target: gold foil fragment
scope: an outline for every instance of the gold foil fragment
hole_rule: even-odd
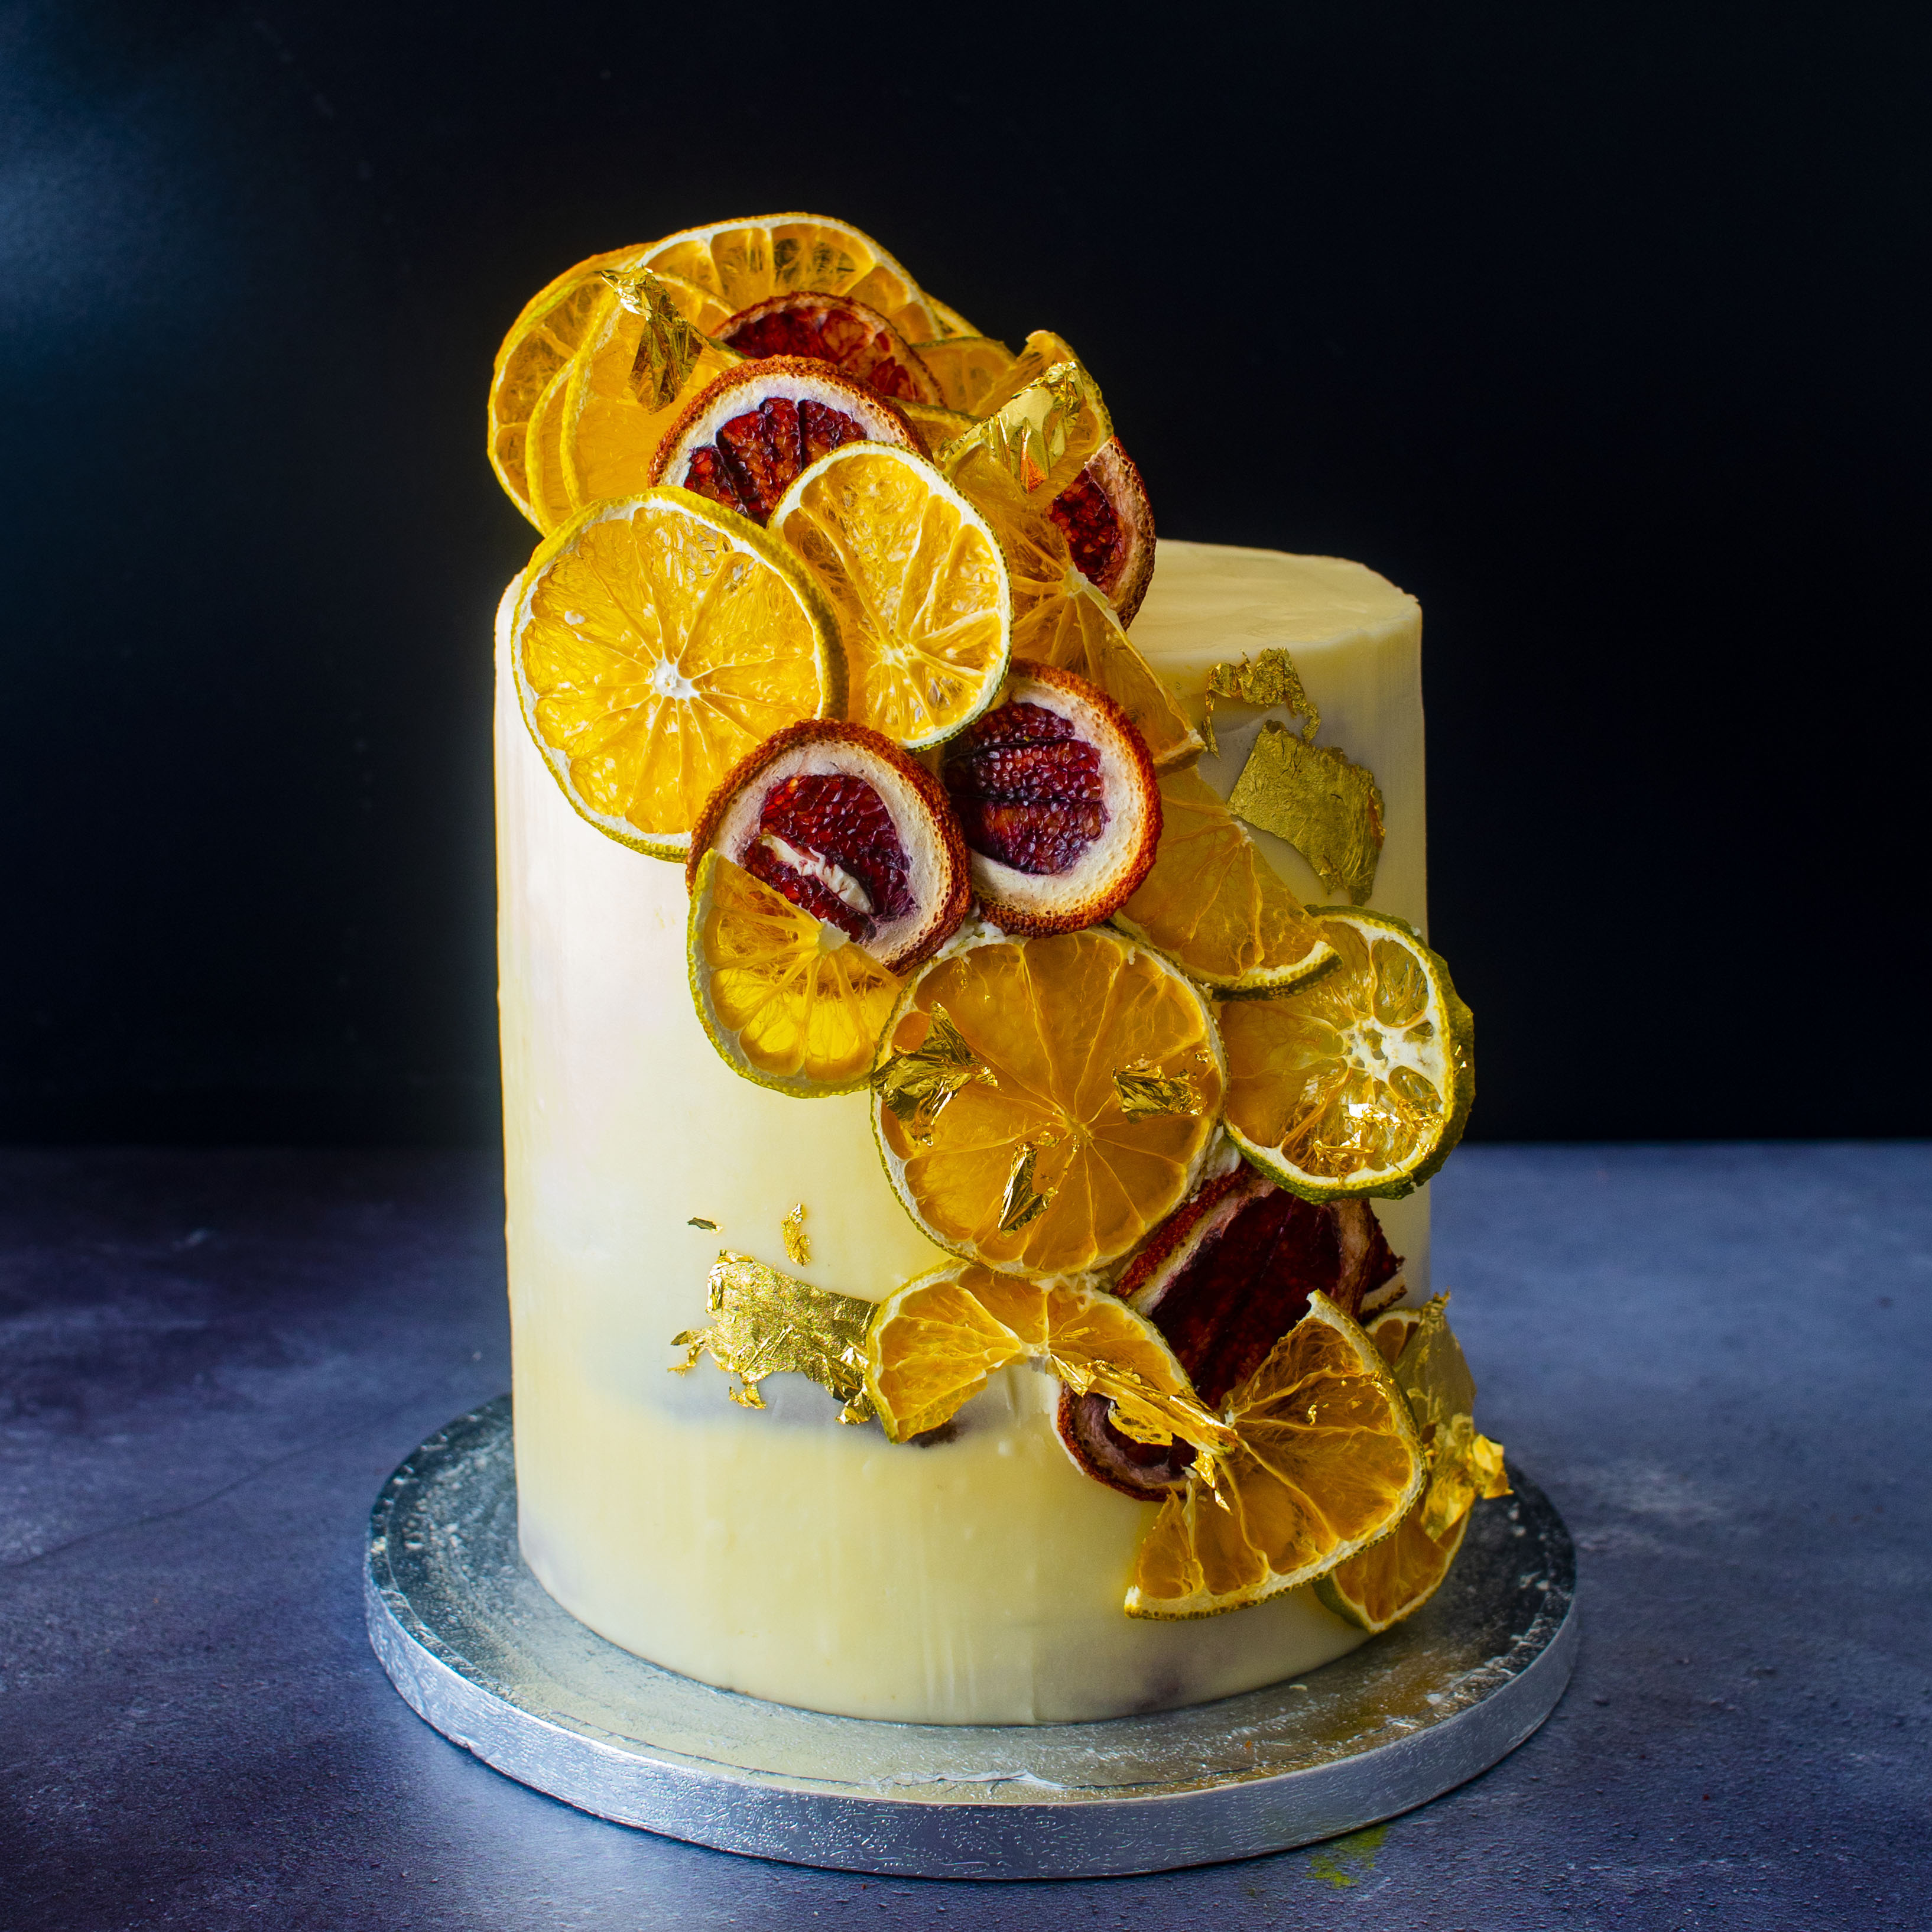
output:
[[[712,1232],[716,1232],[718,1225],[714,1220],[702,1216],[689,1217],[686,1225],[692,1227]]]
[[[781,1228],[784,1245],[789,1260],[796,1265],[808,1265],[811,1259],[810,1242],[802,1227],[806,1213],[806,1204],[800,1202],[782,1217]]]
[[[996,469],[1018,482],[1030,496],[1044,491],[1048,500],[1066,487],[1112,435],[1112,423],[1097,387],[1077,362],[1069,360],[1053,364],[987,417],[938,451],[935,460],[949,477],[976,451],[983,452]]]
[[[739,1386],[728,1391],[732,1401],[752,1409],[765,1406],[757,1384],[771,1374],[789,1371],[807,1376],[842,1401],[842,1422],[862,1424],[873,1412],[865,1390],[866,1344],[874,1304],[800,1282],[748,1256],[722,1250],[709,1276],[707,1306],[714,1318],[708,1328],[680,1332],[671,1345],[687,1348],[686,1360],[671,1365],[671,1372],[686,1373],[707,1351],[721,1370],[738,1376]]]
[[[1372,771],[1348,760],[1339,747],[1314,746],[1272,720],[1264,725],[1228,799],[1234,814],[1284,839],[1301,854],[1330,890],[1345,892],[1353,904],[1361,905],[1370,897],[1384,834],[1382,796]]]
[[[1122,1112],[1129,1120],[1168,1115],[1198,1117],[1202,1111],[1201,1097],[1195,1078],[1191,1074],[1166,1075],[1152,1062],[1142,1059],[1116,1070],[1112,1077]]]
[[[1216,698],[1258,706],[1282,706],[1305,720],[1302,737],[1310,743],[1319,728],[1320,712],[1306,694],[1289,653],[1283,648],[1274,647],[1263,650],[1251,664],[1244,653],[1240,663],[1218,662],[1209,670],[1204,705],[1203,730],[1210,752],[1219,754],[1212,718]]]
[[[1462,1350],[1447,1322],[1445,1294],[1435,1296],[1421,1311],[1420,1323],[1394,1366],[1394,1379],[1409,1403],[1430,1462],[1430,1485],[1423,1502],[1420,1526],[1426,1534],[1439,1540],[1468,1512],[1475,1499],[1510,1494],[1504,1471],[1503,1446],[1476,1432],[1472,1419],[1476,1390]]]
[[[615,292],[620,306],[645,320],[631,370],[631,383],[639,402],[650,411],[665,409],[680,394],[708,339],[681,314],[662,282],[646,269],[603,270],[603,278]]]
[[[1002,1202],[998,1227],[1001,1232],[1013,1233],[1027,1226],[1043,1211],[1052,1198],[1053,1189],[1041,1193],[1034,1187],[1034,1173],[1038,1150],[1032,1142],[1024,1144],[1016,1155],[1009,1174]]]
[[[906,1127],[910,1138],[921,1147],[931,1144],[932,1125],[956,1094],[972,1082],[997,1086],[992,1072],[968,1044],[941,1006],[933,1006],[928,1033],[920,1046],[909,1052],[893,1054],[873,1071],[870,1081],[885,1108]]]

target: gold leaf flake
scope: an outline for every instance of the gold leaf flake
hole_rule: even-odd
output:
[[[1112,435],[1112,424],[1097,386],[1078,362],[1071,359],[1054,363],[986,418],[941,448],[935,460],[950,477],[976,452],[982,453],[995,469],[1018,482],[1030,495],[1044,491],[1049,499],[1064,490]]]
[[[1372,892],[1384,835],[1383,799],[1372,772],[1350,761],[1338,747],[1312,746],[1276,722],[1264,725],[1228,797],[1229,808],[1238,816],[1283,838],[1304,857],[1330,891],[1343,891],[1354,905],[1366,903]]]
[[[804,1203],[796,1203],[782,1218],[781,1226],[784,1248],[789,1260],[796,1265],[808,1265],[811,1259],[810,1244],[802,1227],[807,1210]]]
[[[857,1424],[873,1414],[864,1387],[866,1335],[875,1304],[797,1280],[748,1256],[722,1250],[709,1276],[708,1307],[715,1319],[706,1328],[682,1331],[671,1342],[688,1351],[685,1362],[671,1365],[671,1372],[686,1373],[708,1351],[721,1370],[738,1376],[740,1386],[728,1391],[732,1400],[751,1408],[765,1406],[757,1384],[770,1375],[788,1371],[806,1375],[844,1402],[840,1420]]]
[[[1130,1120],[1167,1115],[1198,1117],[1202,1108],[1196,1080],[1191,1074],[1166,1075],[1152,1061],[1141,1060],[1116,1070],[1112,1078],[1123,1114]]]
[[[1212,720],[1216,698],[1258,706],[1282,706],[1305,720],[1302,737],[1311,743],[1321,724],[1318,710],[1308,696],[1288,651],[1274,647],[1263,650],[1251,664],[1245,654],[1239,663],[1219,662],[1210,668],[1204,706],[1203,732],[1210,752],[1219,753]]]
[[[1460,1520],[1478,1499],[1510,1494],[1504,1470],[1502,1446],[1476,1432],[1472,1419],[1476,1390],[1465,1358],[1446,1318],[1447,1294],[1434,1297],[1421,1310],[1420,1322],[1394,1366],[1394,1379],[1408,1400],[1425,1447],[1430,1474],[1420,1525],[1426,1534],[1440,1539]]]
[[[954,1095],[972,1082],[997,1087],[992,1072],[968,1044],[941,1006],[932,1008],[928,1033],[920,1046],[909,1052],[895,1054],[874,1070],[870,1079],[884,1107],[908,1129],[910,1137],[920,1146],[931,1144],[932,1125]]]
[[[713,1232],[716,1231],[718,1225],[714,1220],[702,1216],[689,1217],[686,1225],[692,1227]]]
[[[1016,1232],[1030,1224],[1048,1206],[1054,1190],[1036,1192],[1032,1182],[1038,1149],[1029,1142],[1022,1147],[1014,1159],[1006,1184],[998,1226],[1000,1232]]]
[[[646,409],[655,411],[668,407],[682,390],[706,343],[706,338],[681,314],[661,281],[646,269],[603,270],[602,278],[612,287],[622,308],[645,319],[630,376],[637,398]]]

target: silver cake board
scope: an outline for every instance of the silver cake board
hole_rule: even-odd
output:
[[[1543,1723],[1566,1688],[1577,1642],[1573,1544],[1555,1508],[1513,1466],[1513,1497],[1478,1504],[1459,1562],[1435,1599],[1408,1622],[1304,1678],[1202,1706],[1096,1722],[989,1726],[914,1724],[830,1716],[716,1689],[647,1663],[594,1634],[550,1599],[523,1562],[518,1546],[509,1397],[459,1418],[422,1444],[388,1481],[372,1513],[364,1579],[368,1624],[374,1651],[402,1696],[434,1727],[510,1777],[601,1817],[705,1846],[801,1864],[896,1876],[1010,1880],[1135,1874],[1246,1858],[1336,1836],[1419,1806],[1493,1766]]]

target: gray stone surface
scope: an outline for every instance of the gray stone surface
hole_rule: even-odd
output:
[[[420,1438],[508,1380],[496,1172],[480,1156],[10,1152],[0,1162],[0,1922],[20,1932],[145,1928],[431,1928],[919,1927],[1508,1932],[1516,1928],[1922,1928],[1932,1759],[1932,1674],[1924,1641],[1932,1513],[1921,1465],[1932,1432],[1932,1148],[1888,1146],[1464,1150],[1438,1185],[1438,1266],[1484,1389],[1483,1418],[1558,1502],[1581,1544],[1586,1639],[1574,1688],[1546,1729],[1486,1777],[1373,1833],[1272,1858],[1159,1877],[998,1887],[862,1880],[713,1854],[602,1824],[501,1778],[423,1726],[387,1686],[364,1640],[357,1575],[365,1512],[383,1476]]]

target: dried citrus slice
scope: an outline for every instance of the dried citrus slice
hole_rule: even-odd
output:
[[[1130,625],[1144,597],[1154,568],[1156,537],[1151,506],[1138,469],[1115,436],[1102,446],[1070,484],[1052,501],[1047,512],[1067,542],[1076,567],[1112,606],[1122,626]]]
[[[1430,1467],[1428,1486],[1394,1532],[1316,1581],[1316,1591],[1328,1608],[1372,1633],[1378,1633],[1409,1616],[1429,1599],[1446,1576],[1461,1546],[1475,1499],[1509,1494],[1501,1446],[1475,1432],[1472,1419],[1475,1390],[1462,1353],[1445,1318],[1446,1294],[1421,1306],[1393,1309],[1372,1321],[1366,1330],[1409,1402]]]
[[[1084,372],[1084,366],[1070,344],[1054,332],[1042,330],[1030,332],[1021,351],[985,392],[974,408],[976,416],[988,416],[1024,389],[1040,380],[1051,368],[1070,362]]]
[[[896,401],[938,405],[944,402],[940,386],[896,328],[879,312],[850,298],[812,291],[794,291],[776,295],[732,315],[712,331],[716,338],[747,358],[803,357],[823,361]]]
[[[973,892],[986,916],[1009,933],[1036,934],[1072,930],[1103,921],[1130,896],[1152,864],[1160,830],[1159,789],[1145,745],[1118,706],[1072,672],[1016,661],[1001,702],[947,743],[942,776],[970,856]]]
[[[968,855],[944,791],[929,772],[880,735],[853,722],[818,719],[789,726],[751,754],[713,794],[693,835],[689,872],[694,892],[699,862],[716,848],[806,913],[839,929],[895,974],[904,974],[930,956],[961,924],[971,902]]]
[[[736,219],[685,230],[651,245],[640,258],[646,267],[670,272],[716,294],[735,313],[782,292],[812,290],[850,296],[883,314],[910,341],[931,340],[956,332],[948,324],[962,320],[926,298],[902,266],[862,231],[836,219],[800,212]]]
[[[832,450],[859,441],[892,445],[923,453],[922,441],[894,403],[824,362],[802,357],[772,357],[740,363],[694,397],[664,438],[652,469],[653,480],[680,484],[763,524],[769,523],[782,496],[811,464]]]
[[[1119,1261],[1192,1190],[1213,1136],[1223,1084],[1219,1042],[1204,1001],[1187,980],[1154,956],[1097,928],[1042,938],[989,941],[934,961],[911,981],[886,1036],[875,1084],[874,1124],[891,1184],[915,1221],[940,1246],[1010,1272],[1034,1276],[1076,1274]]]
[[[1339,948],[1276,874],[1219,796],[1192,770],[1166,772],[1161,778],[1164,829],[1154,867],[1141,886],[1114,917],[1116,925],[1171,959],[1198,983],[1222,992],[1282,992],[1302,985],[1334,965]]]
[[[1130,1616],[1166,1619],[1202,1616],[1243,1607],[1314,1580],[1390,1532],[1423,1491],[1426,1460],[1408,1405],[1376,1348],[1358,1325],[1318,1292],[1304,1316],[1221,1411],[1238,1444],[1207,1468],[1191,1469],[1184,1486],[1168,1496],[1139,1549],[1126,1607]]]
[[[705,854],[698,868],[688,914],[687,953],[692,990],[700,1018],[720,1055],[743,1076],[799,1097],[814,1097],[848,1092],[865,1084],[880,1036],[900,992],[899,980],[838,928],[820,920],[714,850]]]
[[[971,419],[962,413],[944,406],[903,400],[900,405],[906,417],[917,431],[928,453],[954,440],[965,428],[970,427]]]
[[[607,295],[572,362],[560,420],[563,469],[573,508],[643,490],[658,479],[655,465],[660,445],[688,405],[716,380],[740,364],[741,357],[704,332],[702,320],[712,313],[712,298],[692,285],[630,266],[604,271]]]
[[[971,1263],[940,1270],[908,1284],[880,1304],[868,1328],[866,1389],[890,1439],[899,1442],[945,1424],[1001,1369],[1022,1360],[1042,1363],[1068,1384],[1112,1397],[1134,1425],[1161,1435],[1179,1425],[1221,1440],[1223,1433],[1193,1400],[1186,1376],[1153,1325],[1106,1291],[1073,1282],[1030,1280]]]
[[[994,339],[974,335],[957,335],[914,344],[916,352],[940,387],[940,399],[948,408],[973,418],[980,414],[985,400],[1004,383],[1016,360],[1012,352]]]
[[[1227,1126],[1245,1156],[1279,1184],[1311,1200],[1360,1195],[1400,1198],[1435,1173],[1459,1141],[1474,1099],[1473,1018],[1456,994],[1444,962],[1405,922],[1366,909],[1326,911],[1316,923],[1340,963],[1318,980],[1278,998],[1229,1003],[1220,1011],[1230,1070]]]
[[[524,448],[524,477],[527,495],[526,513],[541,532],[548,534],[569,518],[573,508],[562,462],[562,421],[570,368],[568,364],[557,370],[539,397],[530,414]]]
[[[802,718],[838,713],[844,701],[844,676],[834,620],[809,578],[781,545],[750,523],[682,490],[664,489],[590,506],[540,546],[518,584],[512,612],[511,653],[523,716],[572,808],[613,838],[658,857],[682,860],[706,799],[741,758],[773,733]]]
[[[1010,666],[1010,594],[1004,562],[993,533],[976,511],[922,457],[902,448],[854,442],[830,452],[796,478],[773,512],[770,526],[799,557],[836,613],[849,677],[848,715],[912,750],[929,747],[962,730],[984,710],[998,692]]]

